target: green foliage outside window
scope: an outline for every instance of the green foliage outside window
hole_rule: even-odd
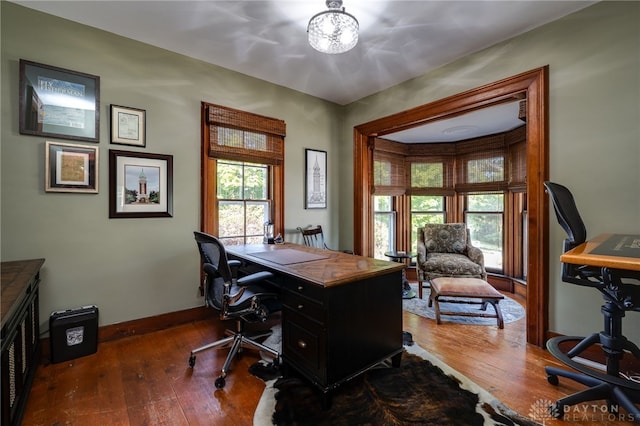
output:
[[[219,237],[227,244],[233,244],[254,243],[260,241],[263,234],[264,223],[269,220],[270,202],[268,198],[269,191],[268,184],[268,165],[218,160],[217,165],[217,190],[219,227]]]
[[[411,196],[411,251],[415,253],[417,250],[417,230],[427,224],[440,223],[444,223],[445,219],[445,205],[444,196]]]
[[[478,194],[468,194],[466,198],[467,202],[466,213],[466,222],[470,232],[473,244],[482,250],[485,256],[485,267],[502,270],[503,246],[503,227],[504,193],[480,193]]]

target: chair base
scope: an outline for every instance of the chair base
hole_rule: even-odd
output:
[[[574,359],[581,352],[585,349],[586,343],[595,340],[596,334],[587,338],[572,336],[560,336],[550,339],[547,343],[547,348],[552,355],[564,364],[573,368],[578,371],[570,371],[549,366],[545,367],[548,382],[553,385],[559,385],[558,376],[570,379],[584,385],[588,388],[557,400],[550,408],[550,412],[557,418],[562,418],[566,407],[575,405],[585,402],[601,400],[606,400],[610,413],[616,413],[616,406],[621,406],[626,410],[631,420],[640,423],[640,410],[636,404],[640,403],[640,383],[629,380],[599,371]],[[563,352],[560,348],[561,343],[575,341],[580,342],[568,354]]]
[[[242,331],[234,332],[226,331],[232,335],[217,341],[192,350],[189,359],[189,365],[192,369],[195,365],[196,359],[196,354],[211,349],[221,349],[231,346],[231,348],[221,370],[221,375],[215,381],[215,388],[222,389],[226,383],[226,377],[230,369],[231,363],[236,356],[240,353],[242,348],[249,348],[254,349],[268,353],[274,357],[274,364],[278,365],[280,362],[280,356],[279,352],[255,340],[253,340],[269,336],[271,334],[271,330],[268,331],[248,334]]]

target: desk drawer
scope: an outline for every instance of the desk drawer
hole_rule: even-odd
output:
[[[326,341],[324,328],[313,322],[288,310],[283,310],[283,321],[286,321],[286,325],[283,329],[283,354],[285,361],[290,362],[302,369],[303,372],[318,379],[322,382],[326,382],[326,358],[325,353]]]
[[[320,325],[324,324],[324,317],[325,313],[322,305],[312,299],[301,296],[300,294],[285,290],[282,293],[282,301],[286,308],[293,312],[300,314],[320,324]]]
[[[292,279],[285,279],[283,284],[284,289],[291,291],[292,293],[301,295],[312,299],[318,302],[318,303],[322,303],[323,298],[323,294],[324,287]]]

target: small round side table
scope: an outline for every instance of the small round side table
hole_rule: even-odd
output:
[[[409,253],[402,251],[389,251],[384,253],[385,256],[389,257],[392,261],[400,263],[405,263],[407,259],[411,259],[417,256],[417,254],[409,252]],[[403,299],[410,299],[416,297],[416,292],[412,290],[406,277],[406,268],[402,270],[402,282],[403,286],[402,295]]]

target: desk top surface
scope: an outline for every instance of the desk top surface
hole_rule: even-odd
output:
[[[590,240],[561,255],[560,260],[565,263],[603,267],[607,267],[618,269],[640,271],[640,235],[630,234],[602,234]]]
[[[402,270],[405,266],[398,263],[334,251],[309,247],[292,243],[270,245],[266,244],[227,246],[225,248],[228,254],[265,267],[271,270],[322,286],[329,287]]]

